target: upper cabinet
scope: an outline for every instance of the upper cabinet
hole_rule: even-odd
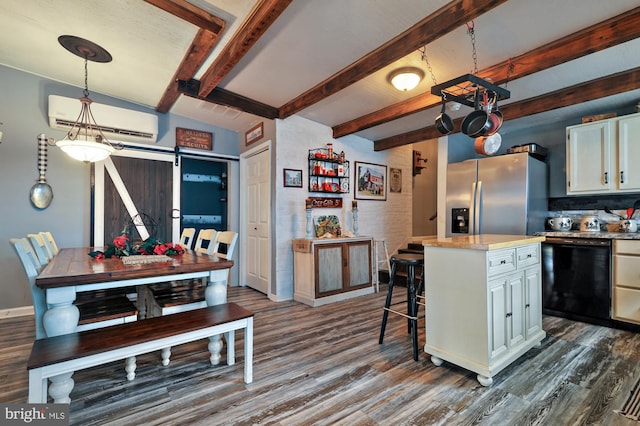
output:
[[[620,192],[636,192],[640,190],[640,169],[630,167],[640,161],[640,144],[633,140],[640,138],[640,114],[633,114],[627,116],[567,127],[566,132],[567,141],[566,146],[567,195],[575,195]]]

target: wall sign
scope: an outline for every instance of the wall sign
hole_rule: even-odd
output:
[[[212,151],[212,133],[201,131],[182,128],[176,128],[176,146],[200,149]]]
[[[246,132],[245,133],[245,142],[247,146],[257,141],[263,137],[264,136],[263,129],[263,122],[260,122],[260,123],[250,129]]]
[[[315,197],[310,197],[309,199],[311,202],[312,208],[342,208],[342,198]]]

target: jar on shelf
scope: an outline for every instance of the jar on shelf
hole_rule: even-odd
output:
[[[329,160],[333,160],[333,144],[331,143],[327,143],[327,150],[328,152],[327,157]]]

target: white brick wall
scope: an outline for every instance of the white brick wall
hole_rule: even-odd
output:
[[[276,189],[275,194],[276,216],[273,221],[275,228],[276,249],[274,255],[276,294],[272,296],[277,300],[293,299],[293,254],[290,241],[295,238],[303,238],[306,233],[306,216],[304,202],[307,197],[323,195],[308,193],[308,165],[307,158],[309,149],[325,147],[331,141],[335,152],[343,151],[350,164],[350,194],[342,194],[343,209],[314,209],[313,215],[326,214],[336,214],[340,219],[343,230],[353,231],[351,208],[351,202],[354,198],[354,165],[355,161],[387,165],[387,181],[390,167],[402,169],[402,193],[389,193],[387,188],[387,201],[358,200],[358,212],[359,234],[387,239],[388,252],[392,253],[412,236],[412,146],[406,146],[378,152],[373,151],[373,142],[356,136],[348,136],[337,140],[332,138],[331,128],[301,117],[294,116],[284,120],[276,120],[275,163]],[[283,168],[303,169],[303,188],[283,188]]]

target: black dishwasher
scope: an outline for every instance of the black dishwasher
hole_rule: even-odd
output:
[[[611,296],[611,240],[594,238],[575,238],[547,237],[542,246],[542,255],[543,313],[598,324],[606,325],[610,322]]]

